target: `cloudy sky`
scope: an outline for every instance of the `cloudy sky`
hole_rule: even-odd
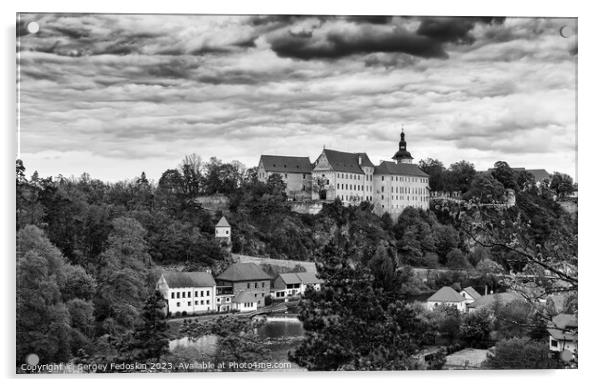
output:
[[[396,17],[116,15],[21,14],[17,24],[19,65],[20,155],[30,173],[37,169],[41,175],[77,176],[86,171],[94,177],[113,181],[134,177],[143,171],[156,180],[164,170],[175,167],[185,154],[196,153],[206,160],[213,155],[225,161],[238,160],[249,166],[256,165],[261,153],[317,157],[323,146],[344,151],[367,152],[374,162],[390,159],[396,150],[402,124],[405,129],[408,148],[417,161],[431,156],[448,164],[464,159],[473,162],[478,169],[490,168],[496,160],[506,160],[512,165],[576,174],[576,96],[577,28],[576,19]],[[31,22],[36,22],[40,29],[32,34]]]

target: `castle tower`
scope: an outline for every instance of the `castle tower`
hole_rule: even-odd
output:
[[[398,150],[392,158],[393,159],[399,164],[402,163],[406,163],[411,164],[413,159],[413,158],[410,153],[410,152],[407,151],[406,146],[405,136],[403,128],[402,129],[400,137],[399,148]]]
[[[215,230],[215,237],[219,242],[225,242],[229,247],[231,244],[231,227],[223,215],[217,224],[216,223]]]

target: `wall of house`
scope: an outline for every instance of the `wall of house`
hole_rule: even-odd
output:
[[[217,281],[219,285],[225,285],[232,286],[234,295],[235,295],[241,292],[247,292],[251,294],[257,303],[259,307],[265,306],[265,297],[270,294],[270,280],[259,280],[257,281],[242,281],[238,282],[222,281]]]
[[[233,308],[241,312],[245,312],[254,311],[258,309],[258,304],[255,302],[249,302],[245,303],[235,303]]]
[[[258,180],[265,183],[268,181],[269,176],[275,173],[279,174],[286,185],[286,191],[289,196],[294,196],[301,192],[310,191],[306,193],[309,195],[311,189],[312,173],[310,172],[305,173],[283,172],[276,172],[266,171],[262,164],[260,164],[257,171],[258,175]]]
[[[550,351],[557,352],[561,352],[565,350],[571,351],[571,352],[575,353],[577,350],[577,342],[571,341],[562,340],[558,340],[554,339],[551,335],[549,338],[549,343]],[[553,347],[553,340],[557,341],[557,345]]]
[[[432,311],[433,310],[438,306],[443,305],[453,306],[457,308],[458,310],[462,312],[466,312],[466,303],[465,301],[459,302],[443,302],[431,301],[427,301],[427,306],[426,304],[427,309]]]
[[[213,287],[203,287],[169,288],[164,297],[166,297],[168,305],[168,310],[172,315],[177,312],[191,314],[205,313],[217,310],[216,309],[216,289],[214,285]]]
[[[387,212],[395,219],[402,213],[405,208],[410,207],[428,209],[429,203],[428,178],[409,176],[387,175],[374,175],[374,209],[377,214],[381,215]]]

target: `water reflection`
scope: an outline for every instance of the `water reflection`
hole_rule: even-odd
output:
[[[296,316],[284,315],[278,315],[274,316],[259,316],[254,318],[264,322],[258,327],[256,332],[259,337],[266,345],[270,352],[270,361],[275,362],[289,362],[288,355],[289,351],[294,350],[300,343],[304,336],[304,332],[302,324]],[[218,337],[214,335],[208,335],[201,337],[194,341],[184,337],[179,339],[171,340],[169,346],[171,352],[177,355],[190,359],[199,359],[216,353]],[[298,371],[303,369],[290,361],[291,369],[272,370],[275,371]]]

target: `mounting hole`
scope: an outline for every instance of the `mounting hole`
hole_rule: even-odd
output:
[[[36,22],[31,22],[27,25],[27,29],[30,34],[34,34],[38,32],[39,30],[39,24]]]

